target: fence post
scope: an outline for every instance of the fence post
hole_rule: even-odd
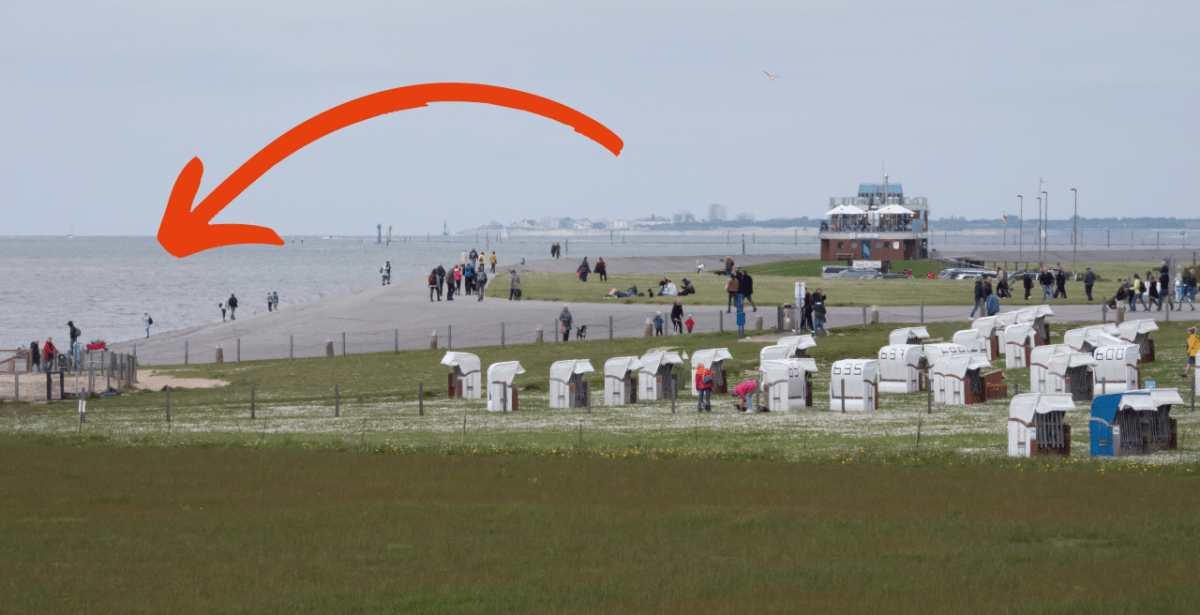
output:
[[[419,382],[419,416],[424,416],[423,409],[423,382]]]
[[[46,371],[46,401],[48,402],[52,400],[52,375],[50,371]]]
[[[19,374],[14,373],[14,401],[19,402]]]
[[[438,341],[436,330],[431,332],[430,345],[430,349],[435,350],[437,349]]]
[[[170,387],[169,385],[164,388],[166,396],[165,395],[166,420],[168,424],[171,422],[170,407]]]
[[[335,382],[335,418],[340,416],[340,384]]]
[[[251,398],[250,403],[251,415],[250,419],[255,420],[256,416],[255,393],[255,385],[252,385],[251,390]]]
[[[539,324],[535,332],[535,343],[542,343],[544,340],[544,333],[542,325]]]
[[[920,305],[920,313],[919,311],[920,317],[920,324],[924,325],[925,324],[924,315],[924,305],[923,300],[921,300]]]
[[[448,325],[448,338],[447,349],[452,349],[452,325]]]
[[[344,331],[342,334],[342,356],[345,357],[346,355],[346,334]]]
[[[503,350],[505,347],[505,323],[501,321],[501,333],[500,337],[501,347]]]
[[[289,335],[289,359],[294,359],[294,335]]]
[[[719,324],[719,332],[722,333],[724,332],[723,323],[723,313],[719,311],[718,310]]]
[[[399,352],[398,341],[398,329],[394,329],[394,351],[398,353]]]
[[[185,341],[185,365],[189,364],[188,347],[188,341]]]
[[[236,347],[236,360],[239,364],[240,362],[240,338],[237,338]]]
[[[612,340],[614,335],[613,324],[613,317],[614,316],[610,315],[609,320],[609,339]]]
[[[865,328],[868,324],[867,307],[866,303],[862,305],[863,317],[863,325]]]

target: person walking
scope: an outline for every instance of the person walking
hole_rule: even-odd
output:
[[[496,252],[494,250],[490,256],[489,261],[490,259],[490,273],[495,275],[495,271],[497,260]]]
[[[712,372],[707,366],[701,364],[697,366],[695,374],[695,385],[699,396],[698,403],[698,412],[707,412],[711,413],[711,392],[715,378]]]
[[[1151,307],[1157,306],[1157,311],[1162,311],[1162,302],[1158,286],[1158,280],[1153,276],[1151,272],[1147,272],[1149,302]]]
[[[34,373],[41,373],[41,353],[39,347],[39,342],[36,340],[31,343],[30,347],[31,369]]]
[[[1132,290],[1134,299],[1136,301],[1141,301],[1144,311],[1150,311],[1146,301],[1147,289],[1144,281],[1140,278],[1139,274],[1135,274],[1134,277]],[[1136,311],[1136,305],[1132,305],[1132,311]]]
[[[749,302],[756,313],[757,307],[752,298],[753,292],[753,279],[750,274],[743,269],[739,267],[739,293],[744,296],[744,300]]]
[[[484,298],[485,291],[488,280],[488,276],[485,269],[481,268],[476,273],[475,279],[476,291],[478,296],[477,301],[482,302]]]
[[[814,293],[810,292],[806,290],[804,298],[804,303],[801,309],[800,320],[800,331],[811,331],[813,328]]]
[[[443,263],[439,263],[436,269],[437,275],[438,293],[439,301],[441,300],[442,292],[442,287],[444,284],[447,273],[442,264]]]
[[[1191,327],[1186,330],[1189,335],[1187,339],[1187,362],[1185,366],[1185,370],[1180,377],[1186,379],[1189,370],[1195,365],[1197,353],[1200,349],[1200,337],[1196,336],[1196,327]]]
[[[732,308],[737,296],[739,293],[739,283],[738,278],[730,272],[725,288],[728,296],[727,309],[727,313],[732,313]]]
[[[1086,270],[1084,277],[1085,291],[1089,302],[1093,301],[1093,295],[1092,297],[1093,288],[1096,278],[1095,274],[1089,265]]]
[[[563,309],[558,318],[560,325],[560,331],[563,337],[563,342],[568,341],[573,323],[573,318],[569,310],[569,306],[564,304]]]
[[[999,298],[1010,298],[1011,294],[1009,290],[1008,277],[1006,272],[1001,268],[998,272],[996,292]],[[911,277],[911,270],[908,275]]]
[[[510,293],[509,300],[511,301],[515,299],[520,301],[520,289],[519,285],[520,281],[519,277],[515,269],[509,269],[510,277]]]
[[[1042,302],[1044,303],[1053,299],[1054,294],[1053,290],[1054,276],[1050,273],[1046,267],[1042,267],[1039,276],[1039,282],[1042,286],[1043,292]]]
[[[470,295],[474,293],[476,285],[475,278],[475,271],[473,263],[468,261],[468,264],[464,267],[463,276],[466,288],[466,294]]]
[[[1177,273],[1174,282],[1175,289],[1177,294],[1178,302],[1178,310],[1181,312],[1184,302],[1188,303],[1193,311],[1195,311],[1195,305],[1188,295],[1187,283],[1182,273]]]
[[[1055,274],[1055,278],[1056,288],[1054,298],[1058,298],[1060,294],[1063,299],[1067,298],[1065,287],[1066,277],[1065,273],[1059,265]]]
[[[819,331],[825,331],[827,337],[831,335],[829,331],[825,327],[825,323],[827,312],[824,302],[817,302],[813,307],[813,312],[814,324],[812,330],[815,335],[819,335]]]
[[[968,318],[974,319],[976,311],[984,312],[983,304],[986,298],[984,294],[983,281],[982,279],[976,279],[974,286],[974,306]]]
[[[998,296],[994,293],[989,293],[985,301],[985,314],[988,316],[994,316],[1000,312],[1000,305]]]
[[[1176,305],[1171,290],[1169,273],[1165,272],[1161,272],[1159,276],[1159,284],[1160,308],[1163,301],[1167,303],[1167,311],[1171,311],[1175,309]]]
[[[670,315],[670,319],[672,323],[674,334],[681,334],[683,331],[683,310],[681,302],[682,301],[676,300],[673,306]]]
[[[469,258],[468,263],[473,264],[477,261],[478,255],[477,251],[473,248],[469,254]]]
[[[226,302],[229,309],[230,315],[230,320],[236,320],[236,309],[238,306],[238,301],[235,295],[231,292],[231,296]]]
[[[692,333],[693,328],[695,324],[692,314],[687,314],[687,320],[683,322],[686,327],[688,334]]]
[[[222,318],[223,322],[226,321],[226,312],[228,308],[226,301],[220,301],[218,306],[222,314]]]
[[[654,335],[657,336],[664,336],[663,328],[664,322],[661,311],[657,311],[655,316],[653,317]]]
[[[1034,272],[1026,271],[1023,277],[1024,296],[1024,300],[1028,301],[1030,298],[1032,290],[1034,286]]]
[[[279,304],[279,297],[277,292],[273,291],[272,294],[272,302],[274,305],[274,310],[277,311],[280,309]]]
[[[1197,276],[1194,269],[1189,269],[1187,282],[1189,297],[1189,303],[1196,301],[1197,287]]]
[[[580,282],[587,282],[587,278],[591,270],[587,257],[585,256],[577,271]]]
[[[80,363],[81,348],[78,339],[81,335],[81,331],[73,324],[73,321],[68,321],[69,335],[69,355],[71,359],[71,365],[77,370]]]
[[[607,281],[607,273],[606,264],[603,258],[599,257],[597,262],[595,266],[594,272],[599,276],[600,281]]]
[[[433,302],[436,292],[438,302],[441,300],[441,295],[440,288],[437,283],[437,274],[436,269],[432,269],[427,279],[430,296],[430,302]]]
[[[732,258],[727,256],[725,260],[725,274],[727,277],[733,275],[733,271],[734,261]]]
[[[150,327],[153,323],[153,320],[148,313],[149,312],[144,312],[142,319],[143,325],[145,329],[146,333],[146,338],[150,337]]]
[[[48,372],[54,371],[57,360],[57,350],[52,341],[52,337],[48,337],[42,349],[44,370]]]
[[[453,277],[456,293],[460,294],[462,293],[463,279],[463,265],[460,265],[453,268]]]

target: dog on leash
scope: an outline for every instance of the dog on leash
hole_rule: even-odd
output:
[[[587,331],[587,325],[583,325],[578,327],[576,335],[576,340],[582,340],[586,339]]]

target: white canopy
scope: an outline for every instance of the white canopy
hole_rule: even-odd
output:
[[[664,364],[670,364],[675,365],[684,363],[678,351],[657,350],[653,350],[643,355],[640,360],[642,365],[640,369],[654,374]]]
[[[972,329],[979,331],[983,337],[988,338],[992,337],[999,325],[997,316],[987,316],[976,319],[972,324]]]
[[[1004,342],[1011,343],[1019,345],[1023,345],[1034,335],[1032,325],[1027,322],[1012,325],[1006,328],[1004,332]]]
[[[789,358],[790,354],[790,348],[785,345],[774,345],[770,346],[766,346],[760,350],[760,362],[772,360],[776,360]]]
[[[1019,420],[1026,425],[1033,425],[1034,414],[1045,414],[1058,411],[1068,412],[1077,410],[1070,394],[1058,393],[1036,393],[1034,394],[1022,394],[1014,396],[1010,403],[1010,418]]]
[[[594,372],[594,369],[587,358],[582,360],[568,360],[558,361],[552,364],[550,368],[550,376],[551,380],[568,381],[573,375]]]
[[[840,205],[828,211],[824,214],[828,216],[837,215],[863,215],[867,213],[866,211],[855,206],[851,205]]]
[[[922,340],[928,338],[929,334],[925,326],[919,326],[917,327],[910,327],[895,329],[889,335],[889,345],[905,344],[908,343],[909,338],[914,336]]]
[[[481,366],[480,359],[476,355],[468,353],[451,351],[446,353],[441,361],[441,364],[453,367],[457,367],[465,374],[479,371]]]
[[[889,204],[876,210],[876,213],[889,215],[904,214],[913,215],[913,211],[896,204]]]
[[[981,369],[992,366],[991,364],[984,356],[974,353],[969,354],[944,356],[933,364],[932,371],[937,374],[957,376],[960,379],[965,377],[967,371]]]
[[[506,385],[511,385],[516,374],[524,374],[525,371],[518,361],[492,363],[488,369],[488,379],[489,383],[501,382]]]
[[[953,343],[960,344],[973,351],[977,351],[982,350],[985,344],[987,344],[985,336],[977,329],[973,329],[960,330],[953,335]]]
[[[1098,363],[1092,355],[1077,351],[1066,344],[1056,344],[1038,347],[1032,350],[1029,362],[1045,366],[1049,372],[1059,376],[1065,376],[1067,369],[1085,366],[1094,366]]]
[[[1140,319],[1136,320],[1128,320],[1117,326],[1118,332],[1118,337],[1128,342],[1135,342],[1137,336],[1159,330],[1159,328],[1155,321],[1151,319]]]
[[[944,355],[951,354],[965,354],[969,351],[964,345],[953,343],[934,343],[934,344],[924,344],[924,350],[927,362],[931,365]]]
[[[610,378],[623,379],[627,372],[639,370],[643,368],[643,363],[638,357],[632,356],[616,357],[608,359],[605,363],[605,374],[606,378]]]
[[[990,318],[996,318],[996,328],[1003,329],[1016,323],[1018,311],[1010,311],[1008,312],[1002,312]]]
[[[1124,393],[1121,398],[1119,404],[1120,410],[1129,409],[1143,411],[1158,411],[1162,406],[1177,405],[1182,405],[1184,402],[1176,389],[1145,389]]]
[[[782,337],[777,341],[777,345],[783,345],[789,347],[788,357],[794,355],[798,350],[811,348],[817,345],[812,335],[805,334],[805,335],[788,336]]]
[[[1085,342],[1091,343],[1094,346],[1098,346],[1092,339],[1100,339],[1094,336],[1105,335],[1119,342],[1114,336],[1118,334],[1118,330],[1115,324],[1098,324],[1069,330],[1064,333],[1064,343],[1077,350],[1082,350]]]
[[[691,359],[693,370],[700,365],[704,365],[711,368],[712,364],[717,361],[730,360],[733,358],[730,352],[725,348],[711,349],[697,350],[693,355]]]
[[[817,366],[815,360],[811,358],[789,358],[791,359],[770,360],[762,362],[760,366],[760,371],[763,375],[765,384],[769,385],[775,382],[788,379],[790,368],[797,368],[804,372],[817,372]]]

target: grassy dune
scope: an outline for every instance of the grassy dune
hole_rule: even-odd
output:
[[[794,302],[794,282],[805,282],[810,289],[821,288],[829,298],[826,304],[832,307],[869,305],[904,306],[924,301],[925,305],[973,305],[974,282],[970,280],[915,279],[880,280],[820,279],[820,266],[827,263],[811,261],[785,261],[748,267],[754,278],[754,301],[762,307]],[[593,274],[587,283],[580,282],[574,274],[534,272],[521,272],[523,298],[571,303],[617,301],[628,303],[669,305],[679,298],[687,305],[728,305],[728,296],[724,289],[727,278],[708,272],[697,274],[693,271],[658,274],[633,274],[612,272],[603,283]],[[1101,297],[1114,295],[1118,284],[1117,279],[1138,274],[1144,276],[1146,271],[1158,267],[1150,263],[1097,263],[1092,266],[1100,278],[1094,289],[1097,307]],[[683,277],[689,279],[697,290],[696,294],[684,297],[644,297],[617,299],[602,298],[613,288],[623,291],[634,285],[642,292],[652,288],[657,295],[659,281],[665,277],[681,286]],[[1068,298],[1055,300],[1055,304],[1088,305],[1082,282],[1067,282]],[[500,275],[487,291],[489,297],[507,298],[509,291],[508,276]],[[1019,306],[1026,305],[1022,287],[1013,289],[1014,298],[1004,300],[1001,304]],[[929,270],[929,265],[917,262],[895,264],[896,268],[911,268],[920,275]],[[1041,288],[1036,288],[1029,305],[1040,299]]]

